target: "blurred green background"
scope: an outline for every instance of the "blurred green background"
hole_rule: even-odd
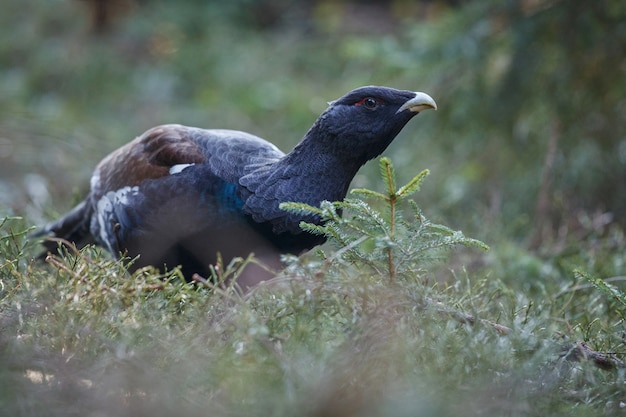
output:
[[[558,254],[592,234],[605,234],[626,224],[626,3],[622,0],[427,1],[239,0],[223,1],[105,0],[5,0],[0,15],[0,205],[2,214],[22,214],[35,225],[71,207],[87,189],[91,170],[104,155],[156,124],[169,123],[244,130],[268,139],[286,151],[297,143],[329,101],[357,86],[375,84],[427,92],[436,99],[440,111],[425,113],[409,124],[386,153],[395,163],[400,183],[428,167],[432,173],[417,201],[429,216],[491,244],[506,239],[542,253]],[[355,186],[376,186],[377,163],[367,165],[355,180]]]
[[[26,221],[4,220],[0,226],[0,414],[23,415],[123,415],[237,415],[293,415],[294,409],[313,415],[611,415],[621,412],[626,399],[623,369],[626,253],[626,0],[393,0],[389,1],[289,0],[168,1],[162,0],[1,0],[0,15],[0,216],[21,215]],[[427,167],[432,172],[415,198],[427,218],[484,241],[492,248],[486,254],[460,250],[424,266],[424,273],[394,286],[362,266],[348,267],[337,254],[321,267],[317,255],[290,266],[288,291],[266,289],[240,302],[224,294],[142,273],[125,280],[123,266],[92,251],[44,266],[29,261],[36,248],[23,243],[24,227],[39,225],[70,208],[85,195],[93,167],[108,153],[154,125],[165,123],[246,130],[290,151],[332,99],[366,83],[427,92],[437,100],[439,111],[422,114],[410,123],[385,153],[393,160],[400,185]],[[618,370],[598,370],[574,357],[580,342],[617,360]],[[362,168],[352,186],[382,190],[376,160]],[[601,287],[584,274],[605,279],[616,287]]]

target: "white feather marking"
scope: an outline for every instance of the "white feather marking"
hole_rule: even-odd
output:
[[[127,186],[117,190],[106,193],[97,203],[97,216],[101,241],[106,245],[110,253],[115,254],[116,250],[112,245],[113,237],[108,234],[113,221],[116,221],[114,214],[114,206],[125,206],[129,205],[129,198],[138,194],[139,190],[138,186]]]
[[[100,237],[101,243],[106,244],[107,250],[111,253],[115,253],[109,242],[106,224],[106,219],[109,218],[113,210],[112,203],[107,194],[98,201],[97,206],[98,220]]]
[[[169,174],[172,175],[182,172],[185,169],[191,166],[195,165],[195,163],[191,163],[189,164],[178,164],[171,166],[169,170]]]
[[[98,172],[95,172],[92,176],[90,180],[90,184],[91,190],[97,190],[100,186],[100,176]]]

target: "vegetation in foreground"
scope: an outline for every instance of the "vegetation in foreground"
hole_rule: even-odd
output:
[[[288,266],[281,275],[242,297],[235,289],[237,268],[247,259],[216,268],[214,278],[203,285],[186,283],[176,271],[166,274],[143,268],[129,277],[122,262],[112,261],[96,247],[48,258],[49,268],[32,263],[23,220],[8,217],[2,221],[0,379],[0,406],[7,415],[190,415],[431,416],[454,415],[600,415],[620,412],[625,403],[624,364],[615,353],[624,350],[619,328],[626,305],[626,296],[609,283],[578,272],[570,282],[533,282],[534,289],[522,292],[486,272],[473,271],[471,281],[465,269],[437,271],[437,264],[454,246],[467,246],[472,259],[487,246],[444,226],[430,223],[410,197],[424,180],[426,171],[398,188],[390,160],[381,159],[381,171],[386,191],[356,190],[372,200],[354,198],[320,209],[287,203],[289,210],[316,210],[330,221],[323,227],[302,226],[329,236],[337,248],[287,260]],[[337,207],[347,211],[343,219],[336,216]]]

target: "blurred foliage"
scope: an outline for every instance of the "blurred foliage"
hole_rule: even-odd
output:
[[[585,342],[596,350],[623,355],[623,285],[626,262],[626,76],[626,3],[619,0],[341,1],[234,0],[229,2],[142,0],[6,0],[0,16],[0,215],[24,214],[26,221],[10,218],[1,223],[0,278],[0,408],[17,414],[82,415],[85,408],[121,415],[221,414],[291,415],[295,406],[306,415],[372,414],[423,415],[613,415],[625,401],[623,368],[603,373],[587,362],[571,363],[558,353],[563,343]],[[492,249],[480,258],[460,251],[438,271],[393,285],[330,254],[328,264],[313,257],[290,261],[286,291],[274,292],[262,288],[246,299],[183,284],[172,277],[141,271],[132,276],[93,247],[46,268],[30,263],[25,230],[67,209],[84,194],[92,168],[107,153],[155,124],[168,123],[247,130],[290,150],[329,102],[357,85],[378,84],[429,92],[440,108],[411,122],[386,152],[395,162],[398,183],[407,183],[424,168],[432,172],[416,202],[434,220],[487,242]],[[354,186],[377,189],[377,164],[368,164],[355,179]],[[501,323],[513,331],[503,338],[494,323]]]
[[[619,0],[549,2],[540,0],[455,2],[335,2],[235,1],[226,3],[193,1],[183,7],[167,1],[99,0],[37,2],[8,1],[0,18],[4,41],[0,42],[0,180],[2,203],[41,222],[50,193],[58,203],[85,189],[90,170],[103,155],[153,125],[169,122],[247,130],[269,139],[286,150],[294,145],[324,108],[326,102],[361,84],[381,84],[427,91],[438,100],[440,111],[412,122],[388,151],[400,168],[418,165],[433,171],[433,184],[424,191],[425,207],[436,206],[440,216],[482,238],[504,234],[526,239],[535,247],[564,238],[575,240],[584,216],[608,215],[609,222],[626,219],[626,130],[623,115],[626,109],[626,6]],[[367,167],[354,183],[367,186],[376,167]],[[487,223],[497,225],[496,231],[482,227]]]
[[[458,197],[452,202],[458,207],[476,207],[476,202],[488,209],[492,219],[515,225],[522,236],[528,236],[529,228],[553,225],[552,231],[578,225],[578,210],[611,212],[624,223],[626,207],[623,197],[626,174],[626,124],[623,117],[626,106],[626,24],[626,5],[618,1],[602,1],[592,4],[572,0],[559,2],[523,1],[472,3],[460,13],[451,14],[434,22],[434,27],[413,29],[410,33],[416,62],[429,62],[444,116],[437,118],[436,137],[443,147],[448,149],[455,169],[442,190],[450,189]],[[432,42],[423,42],[425,31],[437,34]],[[538,201],[542,192],[547,194],[547,202]]]
[[[437,281],[426,267],[392,282],[383,271],[386,260],[373,255],[376,250],[385,254],[385,247],[373,248],[365,262],[344,259],[341,250],[328,257],[293,258],[280,276],[242,297],[228,287],[224,290],[186,283],[177,272],[163,275],[147,267],[129,275],[123,261],[113,261],[93,246],[48,258],[49,268],[36,264],[29,258],[24,219],[6,218],[0,222],[0,408],[9,415],[199,416],[203,415],[292,416],[296,409],[301,416],[476,416],[615,415],[625,400],[621,305],[614,307],[615,292],[595,291],[580,278],[571,283],[534,275],[524,282],[506,283],[494,276],[469,276],[461,269],[450,283]],[[422,253],[411,253],[405,261],[409,264],[424,262]],[[418,239],[435,243],[441,239],[441,230]],[[398,246],[410,246],[411,238],[396,236]],[[518,290],[531,283],[542,290]],[[397,224],[410,221],[398,211]],[[373,235],[373,240],[384,240],[384,230]]]

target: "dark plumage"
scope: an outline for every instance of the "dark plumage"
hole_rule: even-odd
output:
[[[188,280],[194,272],[206,277],[209,273],[208,265],[214,262],[219,251],[225,260],[252,253],[271,267],[278,267],[280,253],[298,254],[323,242],[324,238],[301,231],[298,225],[302,220],[318,222],[319,219],[286,212],[279,208],[280,202],[293,201],[317,205],[324,200],[334,201],[343,199],[356,172],[367,161],[381,154],[410,119],[423,109],[437,109],[434,100],[427,94],[370,86],[359,88],[330,103],[297,146],[287,155],[265,140],[244,132],[229,130],[208,130],[178,125],[165,125],[152,128],[126,145],[114,151],[98,164],[91,179],[91,189],[84,201],[58,220],[47,225],[37,234],[62,238],[81,246],[96,242],[117,257],[124,253],[132,257],[140,255],[133,268],[149,265],[172,268],[180,264]],[[268,277],[260,268],[248,267],[240,283],[247,288]],[[47,241],[43,243],[49,251],[56,248],[56,242]]]

